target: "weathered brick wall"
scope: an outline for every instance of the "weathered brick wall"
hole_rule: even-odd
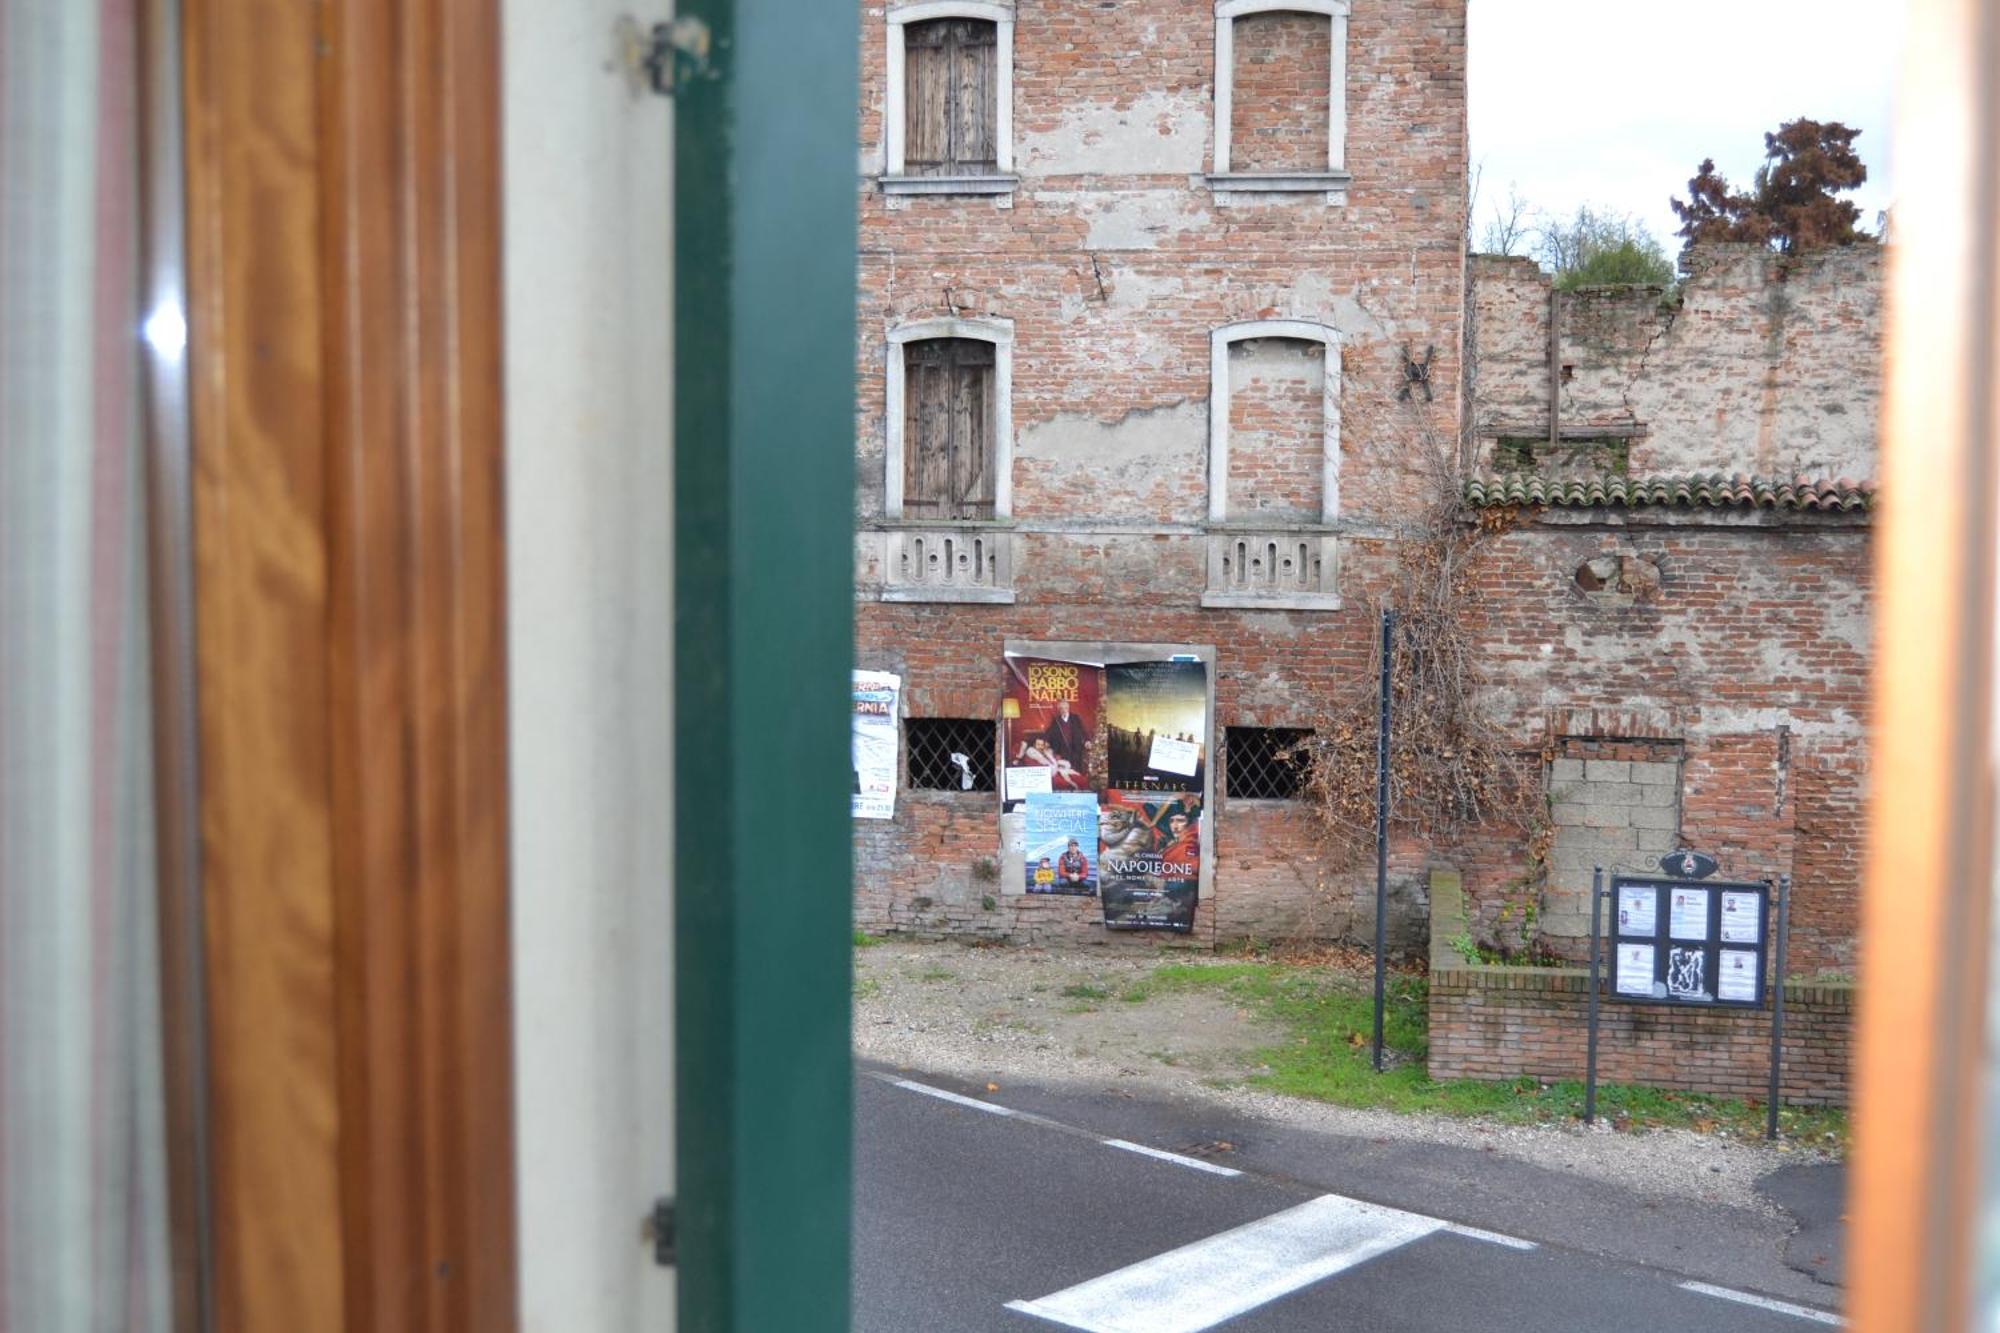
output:
[[[1880,351],[1883,249],[1869,243],[1786,258],[1754,245],[1717,245],[1694,252],[1691,274],[1673,297],[1656,287],[1588,288],[1560,294],[1561,425],[1568,432],[1635,430],[1627,465],[1632,476],[1715,471],[1756,475],[1873,478],[1881,378]],[[1471,262],[1472,401],[1478,465],[1489,465],[1496,437],[1546,437],[1548,420],[1550,279],[1531,259],[1476,255]],[[1583,466],[1603,466],[1603,454],[1584,454]]]
[[[1470,967],[1432,970],[1429,981],[1430,1039],[1428,1069],[1432,1079],[1506,1080],[1526,1076],[1549,1080],[1582,1079],[1586,1069],[1588,975],[1581,969]],[[1598,1075],[1601,1082],[1631,1083],[1758,1100],[1767,1095],[1771,1011],[1724,1011],[1600,1002]],[[1793,984],[1786,986],[1780,1098],[1793,1103],[1847,1105],[1850,1038],[1855,995],[1850,985]]]
[[[1407,442],[1425,408],[1395,403],[1403,345],[1436,348],[1428,428],[1450,440],[1457,430],[1465,161],[1465,0],[1365,0],[1354,7],[1347,44],[1347,203],[1328,205],[1324,193],[1217,199],[1203,179],[1212,146],[1213,6],[1134,0],[1111,6],[1019,5],[1015,35],[1015,191],[1010,199],[883,196],[872,179],[883,163],[884,8],[864,3],[857,365],[856,661],[905,676],[908,716],[993,717],[1006,638],[1215,644],[1217,725],[1306,725],[1334,689],[1366,673],[1381,543],[1423,498],[1426,476]],[[1210,331],[1225,324],[1271,317],[1323,323],[1341,334],[1341,586],[1349,611],[1205,610]],[[894,322],[949,313],[1013,320],[1014,606],[900,604],[883,601],[885,333]],[[1103,938],[1097,902],[1006,893],[981,875],[999,851],[995,797],[901,792],[894,821],[856,821],[857,923],[865,928],[1003,934],[1016,939]],[[1297,806],[1230,807],[1217,782],[1214,883],[1197,918],[1196,940],[1286,933],[1318,919],[1350,921],[1370,876],[1335,875],[1331,890]],[[1231,500],[1264,517],[1318,514],[1322,363],[1308,374],[1294,344],[1276,343],[1298,362],[1289,374],[1238,379],[1231,414],[1247,433]],[[1314,121],[1324,167],[1327,20],[1299,24],[1272,22],[1271,61],[1239,65],[1233,104],[1276,130]],[[1422,939],[1422,852],[1412,847],[1397,860],[1399,939]],[[1276,107],[1263,79],[1314,83],[1317,92]],[[1232,168],[1252,163],[1238,120]],[[1316,58],[1304,38],[1315,22],[1321,35]]]
[[[1872,567],[1866,521],[1806,515],[1680,514],[1668,516],[1552,512],[1480,544],[1471,563],[1470,618],[1489,683],[1481,705],[1529,750],[1541,750],[1553,760],[1659,758],[1662,746],[1681,755],[1676,842],[1717,855],[1724,878],[1795,877],[1791,956],[1798,972],[1852,969],[1858,920],[1860,809],[1866,761]],[[1532,872],[1520,840],[1502,833],[1449,853],[1464,867],[1476,933],[1496,934],[1509,885]],[[1548,896],[1559,912],[1587,888],[1590,863],[1639,866],[1652,860],[1653,846],[1640,847],[1641,827],[1606,827],[1587,838],[1558,839]],[[1637,593],[1584,590],[1575,579],[1578,569],[1607,555],[1644,562],[1650,570]],[[1565,956],[1580,958],[1584,942],[1568,932],[1552,941]]]
[[[1326,168],[1329,121],[1329,65],[1331,22],[1325,15],[1280,11],[1243,16],[1235,21],[1231,145],[1231,169],[1237,171],[1270,171]]]
[[[1322,513],[1325,357],[1323,345],[1303,340],[1275,339],[1247,340],[1230,346],[1230,442],[1227,492],[1230,517],[1317,522]]]

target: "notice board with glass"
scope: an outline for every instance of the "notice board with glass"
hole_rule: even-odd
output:
[[[1733,1008],[1763,1008],[1770,937],[1769,884],[1682,880],[1664,877],[1619,875],[1612,880],[1610,997],[1623,1002]]]

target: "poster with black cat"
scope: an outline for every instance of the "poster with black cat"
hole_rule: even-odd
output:
[[[1105,667],[1104,706],[1108,730],[1107,787],[1130,792],[1203,792],[1207,753],[1206,718],[1207,689],[1206,666],[1201,660],[1115,663]]]

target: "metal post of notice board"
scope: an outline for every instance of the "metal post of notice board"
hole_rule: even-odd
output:
[[[1603,867],[1593,868],[1593,883],[1591,897],[1591,916],[1587,1034],[1586,1093],[1583,1120],[1586,1125],[1594,1123],[1598,1029],[1600,945],[1600,911],[1603,895]]]
[[[1790,875],[1779,877],[1779,893],[1775,947],[1775,961],[1772,979],[1773,1011],[1771,1030],[1771,1046],[1765,1139],[1776,1140],[1778,1127],[1778,1108],[1780,1092],[1788,920]]]
[[[1378,786],[1376,820],[1376,904],[1374,952],[1373,1068],[1378,1074],[1383,1070],[1386,926],[1386,869],[1390,771],[1391,685],[1394,612],[1385,608],[1381,618],[1381,657],[1377,767]]]

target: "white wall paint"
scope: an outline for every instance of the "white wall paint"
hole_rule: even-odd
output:
[[[654,1196],[673,1191],[670,990],[671,909],[670,110],[666,99],[630,93],[613,57],[618,0],[503,0],[504,189],[512,866],[522,1324],[527,1333],[673,1329],[673,1280],[640,1241],[640,1222]]]

